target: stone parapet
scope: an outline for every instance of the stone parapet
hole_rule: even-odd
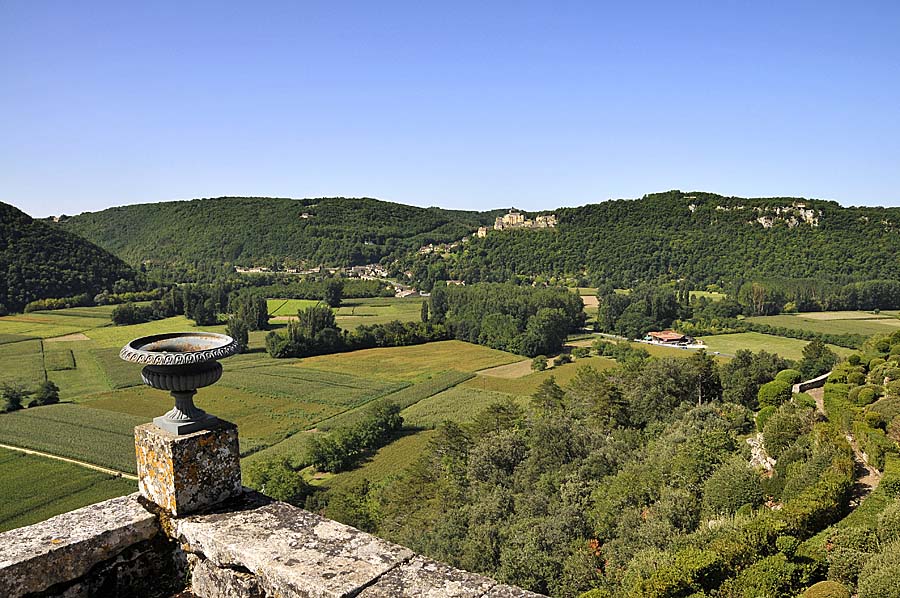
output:
[[[127,597],[165,597],[183,589],[188,578],[190,595],[200,598],[335,598],[355,595],[364,598],[532,598],[538,595],[416,555],[411,550],[293,506],[250,492],[218,506],[218,511],[172,519],[163,513],[154,515],[137,494],[105,501],[29,526],[0,534],[0,596],[6,598],[34,597],[51,598]]]
[[[242,505],[231,504],[219,513],[194,515],[173,521],[174,531],[183,550],[193,554],[194,580],[192,591],[197,598],[218,598],[222,588],[239,582],[242,588],[253,588],[246,574],[252,574],[265,597],[332,598],[355,596],[373,598],[431,597],[436,598],[525,598],[539,596],[521,589],[500,584],[486,577],[462,571],[415,554],[407,548],[393,544],[361,531],[284,503],[273,501],[255,493],[248,493]],[[234,592],[233,595],[250,596],[255,594]]]
[[[135,427],[135,443],[140,494],[173,516],[181,516],[209,508],[223,501],[240,494],[242,490],[237,427],[232,423],[220,420],[214,428],[177,436],[151,423]]]
[[[142,506],[136,493],[98,503],[60,515],[39,523],[0,534],[0,596],[10,598],[37,593],[47,595],[86,596],[95,595],[98,587],[120,587],[124,591],[130,587],[129,571],[135,575],[134,581],[138,586],[147,581],[147,565],[133,565],[158,547],[152,543],[158,534],[170,553],[172,548],[162,535],[155,515]],[[151,560],[157,560],[159,555],[154,555]]]

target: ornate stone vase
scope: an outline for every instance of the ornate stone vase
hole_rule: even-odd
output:
[[[214,384],[222,376],[222,366],[217,360],[238,353],[238,345],[230,336],[205,332],[182,332],[154,335],[135,339],[124,346],[120,352],[120,358],[126,361],[143,364],[142,379],[144,383],[156,389],[169,391],[175,400],[174,408],[162,416],[154,418],[153,422],[162,429],[177,435],[181,435],[212,428],[219,421],[216,417],[195,406],[192,399],[197,389]]]

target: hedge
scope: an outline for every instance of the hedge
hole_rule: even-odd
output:
[[[800,539],[807,538],[841,517],[844,513],[852,486],[854,465],[850,448],[839,429],[827,423],[820,423],[812,430],[816,449],[830,445],[837,448],[831,463],[815,484],[784,504],[780,511],[764,511],[751,519],[740,521],[733,527],[728,527],[712,532],[698,532],[689,541],[698,545],[680,549],[672,556],[670,565],[660,567],[645,579],[640,579],[626,591],[626,595],[637,595],[647,598],[687,595],[692,591],[709,590],[719,586],[723,578],[735,576],[772,552],[779,536],[790,535]]]

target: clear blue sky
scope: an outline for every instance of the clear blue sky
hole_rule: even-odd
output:
[[[676,188],[745,196],[790,195],[835,199],[846,205],[900,205],[900,2],[805,1],[613,2],[95,2],[0,0],[0,198],[35,216],[90,211],[121,204],[226,195],[313,196],[367,196],[411,204],[476,209],[507,206],[535,209],[582,204]]]

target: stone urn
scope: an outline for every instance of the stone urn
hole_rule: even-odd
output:
[[[213,428],[219,419],[195,406],[192,399],[197,389],[214,384],[222,376],[222,366],[217,360],[238,353],[238,345],[230,336],[206,332],[182,332],[155,335],[135,339],[124,346],[120,352],[120,358],[126,361],[144,364],[141,376],[144,383],[156,389],[169,391],[175,400],[175,407],[164,415],[154,418],[153,423],[160,428],[176,435],[182,435]]]

